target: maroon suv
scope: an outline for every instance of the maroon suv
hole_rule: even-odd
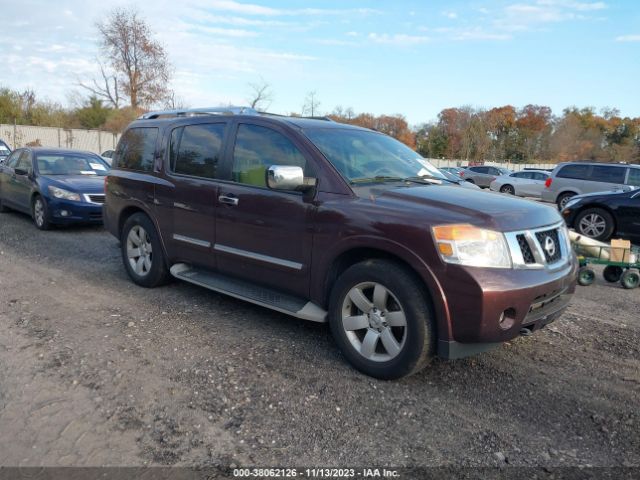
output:
[[[173,277],[306,320],[329,322],[334,338],[349,361],[366,374],[380,378],[397,378],[420,370],[434,354],[451,359],[477,353],[522,334],[528,334],[556,319],[567,306],[575,288],[576,261],[570,247],[566,227],[555,209],[528,201],[459,187],[404,144],[380,133],[323,119],[292,118],[260,113],[244,108],[149,112],[129,126],[118,145],[106,184],[105,225],[120,241],[125,268],[134,282],[145,287],[159,286]]]

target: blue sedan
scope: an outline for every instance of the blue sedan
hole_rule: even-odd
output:
[[[88,223],[102,223],[102,206],[104,202],[104,178],[108,172],[109,167],[97,154],[73,150],[45,148],[22,148],[14,151],[0,167],[0,213],[10,208],[31,215],[37,228],[45,231],[55,224]]]

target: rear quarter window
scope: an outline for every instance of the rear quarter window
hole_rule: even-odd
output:
[[[628,177],[627,182],[628,185],[639,186],[640,188],[640,168],[630,168]]]
[[[556,177],[561,178],[576,179],[585,180],[589,179],[590,165],[582,164],[574,164],[572,165],[567,165],[561,168],[557,173]]]
[[[140,171],[152,171],[154,163],[156,142],[158,135],[158,128],[152,127],[136,127],[126,131],[118,145],[113,161],[114,167]]]

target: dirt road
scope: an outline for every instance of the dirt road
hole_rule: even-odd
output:
[[[596,286],[580,288],[567,315],[533,337],[517,339],[496,350],[474,358],[451,362],[437,361],[422,373],[398,382],[381,382],[359,375],[341,357],[326,326],[308,323],[181,283],[149,291],[131,284],[122,268],[117,241],[100,228],[77,228],[40,232],[22,214],[0,214],[0,465],[264,465],[330,466],[503,465],[640,465],[640,290],[627,291],[599,280]]]

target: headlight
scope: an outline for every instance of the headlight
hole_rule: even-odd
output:
[[[50,194],[56,198],[75,201],[80,201],[81,199],[79,194],[63,189],[53,186],[49,186],[49,190]]]
[[[500,232],[475,227],[471,225],[446,225],[433,227],[433,232],[439,254],[445,262],[478,267],[511,268],[512,264],[509,249],[504,235]]]

